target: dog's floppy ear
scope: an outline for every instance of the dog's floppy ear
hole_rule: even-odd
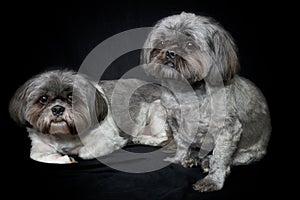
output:
[[[108,107],[107,103],[104,98],[103,95],[104,94],[101,94],[99,90],[96,90],[95,97],[95,105],[96,115],[99,123],[101,121],[107,116],[108,112]]]
[[[25,116],[24,115],[26,107],[26,101],[27,91],[29,86],[32,82],[32,80],[29,80],[20,87],[17,90],[11,100],[9,104],[9,113],[11,117],[17,124],[25,126],[26,124]]]
[[[143,46],[143,49],[141,50],[140,57],[140,64],[149,64],[150,60],[150,55],[152,48],[150,41],[151,42],[150,40],[154,31],[154,28],[149,34]]]
[[[161,25],[161,24],[164,19],[162,19],[157,22],[148,35],[145,42],[144,43],[142,51],[141,49],[140,58],[140,64],[149,64],[150,60],[150,56],[151,52],[152,51],[154,47],[152,45],[155,38],[154,36],[155,36],[157,30]]]
[[[231,80],[238,70],[239,64],[237,53],[237,48],[231,35],[226,31],[219,25],[215,25],[216,28],[210,39],[211,39],[211,44],[209,45],[211,49],[212,53],[212,66],[209,73],[206,81],[207,81],[213,85],[221,83],[220,82],[220,78],[222,79],[223,83],[225,83]]]

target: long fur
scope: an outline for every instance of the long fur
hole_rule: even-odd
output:
[[[236,46],[232,37],[218,22],[211,18],[183,12],[183,13],[167,17],[159,21],[150,33],[145,43],[141,56],[141,61],[147,73],[159,79],[166,88],[162,93],[161,103],[168,113],[168,122],[171,128],[177,148],[176,155],[165,160],[180,163],[185,166],[201,165],[208,175],[194,184],[194,189],[201,191],[214,191],[222,188],[232,165],[248,164],[259,160],[265,155],[271,131],[270,117],[266,100],[258,88],[250,81],[237,75],[239,65]]]

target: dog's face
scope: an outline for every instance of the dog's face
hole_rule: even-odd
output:
[[[191,83],[202,80],[208,81],[212,84],[216,84],[220,81],[225,82],[230,80],[236,72],[238,65],[236,47],[230,35],[216,22],[212,19],[187,13],[181,13],[180,15],[176,15],[165,18],[158,22],[150,33],[145,43],[141,58],[141,63],[144,64],[144,68],[147,73],[161,79],[166,78],[176,79],[181,78],[185,78]]]
[[[41,133],[50,134],[77,134],[78,125],[81,130],[90,128],[104,118],[107,113],[107,105],[104,99],[100,93],[86,78],[71,71],[61,71],[57,70],[43,73],[32,78],[19,88],[10,102],[9,110],[12,118],[21,125],[26,125]]]

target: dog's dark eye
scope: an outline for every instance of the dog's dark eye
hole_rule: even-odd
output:
[[[165,41],[160,41],[157,46],[157,48],[160,48],[161,49],[165,47]]]
[[[195,46],[193,42],[190,41],[186,43],[186,48],[190,50],[196,49],[195,48]]]
[[[48,97],[45,95],[44,95],[40,97],[39,102],[43,104],[44,104],[48,101]]]

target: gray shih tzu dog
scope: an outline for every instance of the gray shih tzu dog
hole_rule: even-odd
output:
[[[183,12],[183,13],[167,17],[158,22],[148,36],[141,55],[141,61],[146,72],[160,80],[165,89],[163,90],[160,102],[166,110],[168,123],[172,131],[177,148],[174,157],[165,159],[172,162],[180,163],[184,166],[189,167],[199,164],[207,174],[204,178],[196,182],[192,187],[197,191],[213,191],[222,189],[226,178],[230,171],[230,166],[247,164],[259,160],[265,155],[271,131],[270,118],[267,103],[261,91],[250,81],[237,75],[237,70],[239,65],[236,46],[231,36],[221,25],[211,18]]]
[[[9,107],[9,111],[12,119],[20,125],[26,126],[32,144],[30,156],[33,160],[48,163],[72,163],[76,162],[72,155],[77,155],[83,159],[89,159],[106,155],[114,151],[123,147],[126,143],[128,139],[121,136],[122,131],[118,125],[122,126],[125,122],[129,121],[128,118],[117,121],[113,118],[110,99],[114,89],[113,85],[118,81],[103,81],[98,84],[90,80],[84,75],[68,70],[54,70],[39,74],[30,79],[19,88],[12,98]],[[141,81],[133,79],[120,80],[122,87],[137,85],[145,85],[149,94],[139,94],[139,91],[144,92],[143,87],[138,88],[130,102],[131,108],[130,113],[130,117],[136,117],[135,123],[130,127],[131,135],[131,139],[138,143],[156,145],[166,140],[167,136],[165,131],[168,127],[164,124],[166,115],[162,109],[158,100],[151,94],[154,86],[148,86]],[[155,121],[161,124],[162,129],[157,130],[157,127],[151,121],[151,117]],[[146,130],[153,130],[153,134],[149,134]],[[109,96],[104,92],[110,92]],[[121,101],[124,102],[124,95]],[[120,112],[118,115],[123,116]]]

